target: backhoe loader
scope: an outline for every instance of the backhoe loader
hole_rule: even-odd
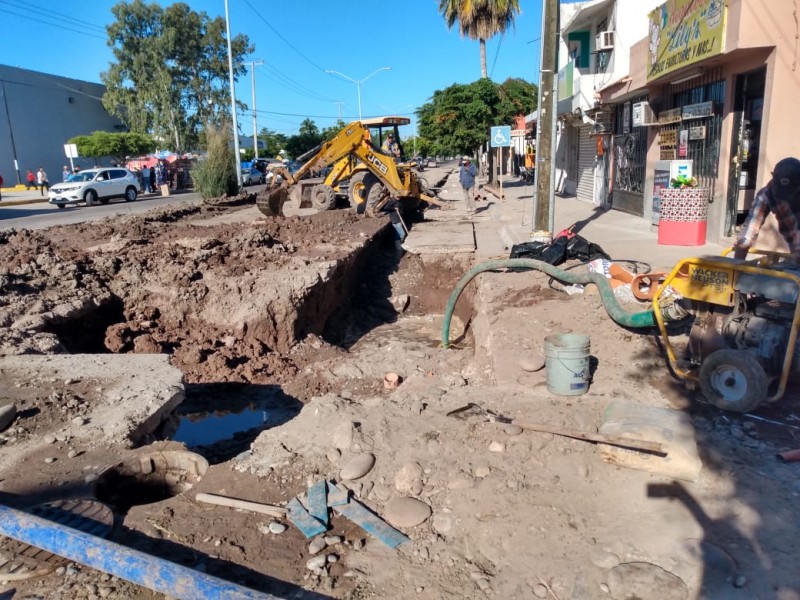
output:
[[[283,216],[283,206],[287,201],[298,208],[308,204],[320,210],[326,210],[335,206],[336,198],[334,187],[341,180],[349,177],[351,194],[359,213],[375,216],[390,198],[399,199],[405,210],[416,209],[423,203],[442,205],[423,179],[419,178],[413,169],[413,163],[396,163],[394,158],[384,153],[370,141],[369,129],[358,120],[347,125],[332,139],[326,142],[293,174],[286,169],[278,168],[275,172],[283,177],[280,187],[266,190],[257,196],[257,206],[262,213],[268,216]],[[323,182],[318,178],[307,180],[307,175],[333,165],[333,169]],[[355,169],[356,162],[364,165],[364,169]]]

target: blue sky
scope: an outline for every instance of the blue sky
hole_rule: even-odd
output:
[[[457,29],[448,30],[438,11],[438,0],[302,0],[278,2],[259,0],[229,0],[231,31],[248,35],[256,50],[247,60],[264,60],[264,65],[255,68],[258,129],[265,127],[287,134],[296,133],[300,121],[309,116],[322,128],[335,123],[340,111],[345,121],[358,118],[358,85],[324,72],[334,69],[354,80],[361,80],[383,67],[390,66],[391,70],[378,72],[360,85],[363,117],[387,114],[409,115],[432,96],[433,92],[455,83],[468,83],[480,77],[479,42],[460,37]],[[112,0],[84,0],[70,4],[48,0],[0,0],[0,63],[98,83],[113,57],[105,41],[104,27],[111,21]],[[538,83],[542,0],[522,0],[514,29],[487,42],[487,63],[491,79],[500,82],[511,76]],[[190,0],[192,9],[224,17],[224,0]],[[252,93],[250,72],[236,83],[236,97],[251,106]],[[250,112],[240,117],[240,131],[249,135],[254,129]],[[159,1],[164,7],[172,2]]]

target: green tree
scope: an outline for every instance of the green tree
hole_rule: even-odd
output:
[[[176,3],[164,8],[154,2],[148,4],[144,0],[122,1],[111,8],[116,21],[107,27],[108,43],[116,59],[100,77],[107,88],[102,102],[107,110],[121,119],[134,132],[152,134],[163,145],[179,151],[197,146],[202,129],[209,123],[219,124],[230,119],[230,98],[228,88],[228,69],[224,19],[219,17],[212,19],[204,12],[195,12],[186,3]],[[254,50],[246,35],[237,35],[231,40],[235,78],[245,73],[243,58]]]
[[[156,150],[156,142],[151,136],[132,132],[114,133],[102,131],[97,131],[89,135],[76,136],[67,141],[76,145],[80,156],[92,157],[97,161],[104,157],[112,157],[117,164],[124,164],[127,158],[143,155]]]
[[[285,149],[288,139],[286,135],[270,130],[266,128],[262,128],[259,134],[259,140],[264,142],[266,147],[264,153],[265,156],[270,157],[276,157],[281,151]]]
[[[286,149],[289,155],[293,158],[297,158],[322,143],[323,139],[318,127],[312,119],[306,117],[300,125],[298,134],[289,137],[286,143]]]
[[[475,154],[478,148],[487,142],[491,126],[512,123],[515,116],[529,113],[536,109],[537,95],[537,86],[520,79],[508,79],[502,84],[496,84],[488,79],[483,78],[469,84],[454,84],[443,90],[435,90],[432,99],[417,110],[418,128],[421,137],[431,141],[430,154]]]
[[[341,130],[345,128],[347,124],[342,119],[338,119],[336,123],[329,127],[323,129],[321,133],[323,140],[328,141],[334,138]]]
[[[450,30],[457,22],[462,37],[466,36],[473,40],[479,40],[481,69],[481,76],[487,79],[486,40],[498,34],[503,34],[508,29],[514,26],[515,15],[520,13],[519,0],[439,0],[439,10]]]

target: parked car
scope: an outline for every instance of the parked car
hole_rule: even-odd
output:
[[[265,177],[262,172],[255,168],[242,168],[242,180],[244,186],[253,185],[258,185],[264,183]]]
[[[97,203],[106,204],[113,198],[122,198],[128,202],[136,200],[138,194],[139,184],[137,176],[127,169],[118,167],[87,169],[70,176],[68,181],[54,184],[50,187],[48,195],[50,203],[62,208],[68,205],[82,202],[91,207]]]
[[[431,167],[435,167],[437,166],[437,162],[435,158],[433,157],[429,157],[427,161],[427,165],[426,166],[430,168]]]

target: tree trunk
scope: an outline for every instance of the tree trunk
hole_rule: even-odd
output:
[[[485,39],[479,39],[480,50],[481,72],[482,79],[488,77],[487,71],[486,50],[486,43]]]

